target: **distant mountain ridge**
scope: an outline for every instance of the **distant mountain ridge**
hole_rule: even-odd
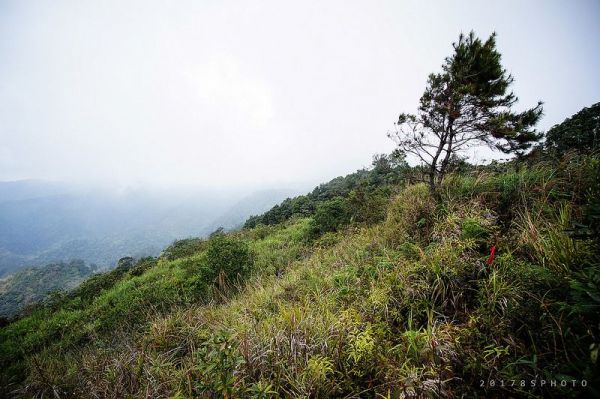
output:
[[[25,268],[20,270],[12,275],[0,280],[0,316],[9,317],[14,316],[26,306],[37,302],[43,299],[48,293],[58,290],[70,290],[76,286],[93,273],[95,269],[86,265],[82,260],[74,260],[69,262],[60,262],[46,265],[42,267],[30,268]]]
[[[175,240],[191,236],[204,236],[220,226],[229,229],[239,226],[249,215],[263,212],[289,195],[294,194],[293,190],[263,190],[245,196],[214,191],[193,192],[141,189],[132,189],[117,193],[101,189],[83,189],[60,183],[35,180],[25,180],[10,182],[0,182],[0,278],[27,266],[41,266],[47,263],[80,259],[103,268],[111,268],[119,258],[130,255],[138,257],[159,255],[161,249]]]

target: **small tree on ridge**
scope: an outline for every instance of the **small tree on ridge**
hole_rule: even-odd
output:
[[[468,36],[460,34],[458,42],[453,43],[454,53],[445,59],[441,73],[433,73],[429,75],[426,89],[421,98],[417,114],[400,113],[395,132],[387,133],[398,145],[398,151],[416,156],[425,166],[430,190],[434,193],[448,171],[451,161],[468,148],[479,145],[485,145],[494,150],[521,155],[542,136],[533,128],[542,116],[542,103],[538,102],[537,106],[520,113],[513,112],[511,108],[519,100],[509,89],[514,79],[501,65],[501,54],[496,50],[495,32],[484,43],[471,32]]]

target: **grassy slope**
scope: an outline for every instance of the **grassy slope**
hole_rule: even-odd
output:
[[[386,221],[372,225],[353,225],[337,233],[328,233],[316,241],[309,240],[310,219],[293,219],[278,225],[262,226],[230,234],[236,239],[247,243],[254,254],[254,271],[244,282],[207,279],[206,241],[192,241],[160,258],[101,282],[99,290],[91,284],[53,308],[42,308],[0,331],[0,365],[6,390],[19,389],[18,395],[40,394],[82,397],[189,397],[214,394],[229,397],[336,397],[398,397],[403,394],[480,395],[574,395],[578,390],[522,387],[480,387],[479,379],[526,379],[572,376],[591,379],[598,374],[598,365],[589,358],[598,342],[598,250],[586,239],[575,240],[566,232],[572,221],[582,221],[587,203],[598,198],[599,159],[589,157],[554,168],[541,165],[519,171],[450,177],[444,187],[442,203],[435,204],[422,184],[407,187],[389,203]],[[484,265],[491,244],[497,241],[498,255],[492,267]]]

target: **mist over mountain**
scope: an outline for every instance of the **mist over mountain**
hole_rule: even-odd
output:
[[[296,191],[288,189],[282,190],[259,190],[247,196],[241,191],[176,189],[161,189],[141,187],[118,190],[101,187],[84,187],[65,183],[36,180],[25,180],[10,182],[0,182],[0,277],[26,266],[37,266],[64,260],[79,259],[102,268],[111,268],[120,257],[156,255],[173,240],[192,236],[204,236],[219,227],[232,228],[240,225],[248,216],[262,212]]]

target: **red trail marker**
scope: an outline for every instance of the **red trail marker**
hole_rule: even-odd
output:
[[[493,245],[491,248],[489,257],[488,258],[486,262],[487,265],[492,265],[493,262],[495,258],[496,250],[496,245]]]

